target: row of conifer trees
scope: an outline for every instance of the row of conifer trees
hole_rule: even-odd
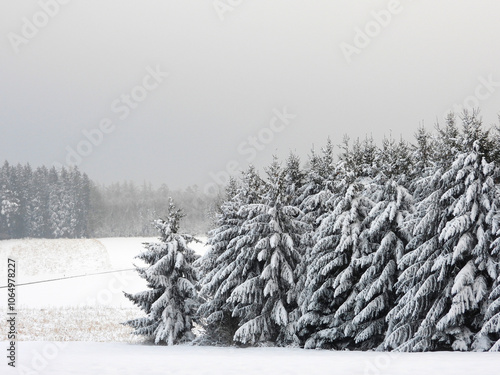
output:
[[[164,241],[151,245],[140,257],[149,265],[138,269],[152,289],[128,297],[145,310],[147,317],[126,322],[139,333],[155,337],[156,341],[170,343],[190,339],[193,320],[203,325],[206,333],[202,340],[223,344],[261,345],[267,343],[315,348],[416,351],[441,350],[500,350],[500,254],[499,171],[500,139],[496,129],[485,130],[477,113],[464,113],[459,126],[452,115],[432,134],[419,128],[413,144],[386,138],[380,148],[370,139],[350,145],[346,141],[337,161],[330,141],[320,153],[312,152],[304,168],[293,154],[282,164],[276,157],[266,171],[268,178],[261,178],[252,166],[238,180],[231,180],[214,229],[210,232],[208,252],[198,261],[187,243],[193,239],[176,233],[178,217],[156,222]]]
[[[5,161],[0,167],[0,240],[19,238],[83,238],[106,237],[151,236],[155,234],[155,230],[149,224],[158,214],[167,210],[169,196],[174,197],[177,202],[182,205],[188,219],[183,222],[184,230],[193,233],[203,233],[209,226],[212,207],[216,199],[205,194],[194,185],[182,190],[171,190],[164,184],[157,189],[146,183],[138,187],[132,182],[114,183],[110,185],[98,185],[85,173],[81,173],[76,167],[59,169],[42,166],[32,169],[31,165],[12,165]]]

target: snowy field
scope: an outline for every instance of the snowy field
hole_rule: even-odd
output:
[[[142,243],[156,241],[158,238],[106,238],[102,239],[66,239],[48,240],[40,239],[0,241],[1,277],[0,286],[6,282],[7,258],[11,257],[16,260],[17,270],[17,284],[34,283],[18,287],[17,308],[44,308],[72,306],[103,306],[132,307],[131,302],[123,296],[122,290],[131,293],[146,289],[146,285],[134,269],[133,264],[142,265],[141,261],[133,258],[144,249]],[[193,247],[200,255],[206,251],[203,243],[195,243]],[[6,301],[6,289],[0,289],[0,301]],[[39,283],[48,280],[52,281]]]
[[[171,347],[145,345],[140,337],[130,335],[131,329],[118,323],[141,315],[141,311],[135,307],[122,294],[122,290],[134,292],[146,289],[144,282],[132,269],[134,258],[143,248],[142,243],[156,238],[108,238],[84,240],[16,240],[0,241],[0,257],[6,260],[9,256],[17,260],[17,284],[21,284],[57,279],[61,280],[19,286],[17,290],[18,326],[17,369],[8,368],[6,357],[0,364],[0,374],[240,374],[443,374],[500,374],[500,353],[421,353],[405,354],[364,352],[340,352],[313,350],[270,348],[220,348],[185,346]],[[7,331],[6,318],[0,322],[0,338],[4,353],[7,347],[6,336]],[[7,297],[5,289],[0,289],[0,312],[5,318]],[[5,260],[1,265],[1,286],[7,281]],[[198,243],[195,250],[202,255],[207,249]]]
[[[468,374],[499,375],[499,356],[494,353],[458,353],[454,352],[398,354],[369,352],[341,352],[295,349],[267,348],[249,348],[245,349],[181,346],[173,347],[123,344],[119,343],[63,343],[41,342],[23,342],[18,345],[19,359],[19,366],[16,370],[24,370],[26,374],[68,375],[73,374],[97,374],[102,375],[115,374],[126,375],[149,374],[164,374],[222,375],[226,374],[245,375],[249,374],[262,375],[279,375],[284,374],[311,375],[392,374],[396,375],[415,374],[429,375],[433,374],[446,375]],[[0,371],[7,375],[19,373],[14,370]],[[8,366],[3,365],[2,370]]]
[[[134,343],[143,341],[141,337],[130,335],[132,329],[118,323],[142,316],[143,312],[123,296],[123,291],[132,293],[147,289],[145,281],[139,277],[133,266],[134,262],[141,266],[141,261],[133,258],[144,249],[142,243],[156,241],[156,238],[107,238],[103,239],[12,240],[0,241],[0,259],[12,258],[16,260],[17,281],[18,341],[76,341],[99,342],[121,342]],[[7,289],[0,289],[0,313],[5,317],[7,300]],[[0,322],[0,341],[7,340],[7,322],[3,318]],[[6,269],[7,261],[1,261],[1,279],[5,284],[7,280]],[[192,246],[201,256],[205,251],[204,243],[197,243]]]

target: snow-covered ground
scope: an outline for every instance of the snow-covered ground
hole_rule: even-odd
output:
[[[273,348],[248,348],[244,349],[182,346],[171,347],[116,343],[64,343],[42,342],[23,342],[18,344],[19,363],[16,370],[8,368],[5,364],[1,364],[1,373],[6,375],[23,373],[18,371],[23,369],[25,374],[45,374],[49,375],[90,374],[106,375],[110,374],[131,375],[144,374],[227,375],[231,374],[240,375],[254,374],[258,375],[305,374],[311,375],[392,374],[398,375],[413,374],[429,375],[433,374],[446,375],[470,374],[495,375],[499,373],[499,356],[494,353],[461,353],[453,352],[398,354],[370,352],[342,352]]]
[[[249,348],[245,349],[184,346],[172,347],[146,345],[138,343],[141,339],[129,334],[131,329],[118,323],[137,316],[142,312],[123,297],[122,290],[133,292],[146,289],[144,282],[132,269],[135,256],[143,250],[142,242],[156,241],[156,238],[108,238],[84,240],[18,240],[0,241],[0,258],[5,260],[9,257],[16,259],[18,284],[75,276],[84,276],[17,287],[18,326],[17,369],[10,368],[5,357],[0,365],[0,374],[125,374],[274,374],[454,374],[500,374],[500,353],[425,353],[403,354],[367,352],[340,352],[313,350],[273,348]],[[4,318],[0,322],[0,338],[4,354],[8,346],[6,341],[7,326]],[[0,289],[0,312],[4,317],[7,300],[6,289]],[[6,285],[6,261],[1,261],[0,280],[0,285]],[[202,255],[207,249],[201,244],[197,244],[196,251]],[[91,274],[116,270],[123,271],[98,275]]]
[[[139,277],[133,267],[134,263],[141,265],[141,261],[133,258],[144,250],[143,243],[157,241],[157,238],[105,238],[103,239],[60,239],[52,240],[40,239],[0,241],[0,258],[6,261],[1,261],[0,285],[5,285],[6,281],[7,258],[11,257],[16,260],[17,284],[33,283],[33,284],[18,286],[17,304],[19,308],[43,308],[86,305],[90,306],[101,305],[105,306],[128,307],[132,306],[131,302],[123,296],[122,291],[133,293],[146,289],[145,281]],[[202,255],[206,250],[204,243],[193,243],[193,249]],[[6,289],[0,289],[0,301],[6,301]],[[207,241],[202,236],[200,241]]]
[[[145,281],[139,277],[133,266],[134,262],[141,266],[141,261],[133,258],[144,250],[143,242],[157,241],[157,238],[105,238],[103,239],[60,239],[52,240],[40,239],[0,241],[0,259],[6,260],[0,262],[0,285],[5,285],[7,281],[7,261],[9,257],[16,260],[17,301],[18,319],[17,328],[19,341],[86,341],[109,342],[135,342],[142,341],[142,337],[130,336],[132,329],[119,323],[144,315],[141,310],[124,297],[123,291],[132,293],[147,289]],[[4,317],[7,303],[7,289],[3,288],[0,292],[0,314]],[[0,340],[7,340],[7,322],[4,318],[0,322]],[[206,250],[203,242],[193,244],[194,250],[202,255]],[[200,241],[207,241],[202,236]]]

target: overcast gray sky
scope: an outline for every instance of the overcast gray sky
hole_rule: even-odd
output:
[[[174,188],[197,183],[202,188],[230,170],[253,163],[260,167],[270,163],[272,154],[286,156],[293,149],[305,160],[313,144],[321,148],[328,136],[338,145],[346,132],[353,138],[372,134],[377,141],[389,133],[409,139],[422,122],[429,130],[450,109],[479,104],[485,124],[497,123],[500,106],[500,50],[498,46],[500,1],[445,0],[357,1],[283,0],[267,1],[209,0],[200,1],[106,0],[43,0],[0,2],[0,160],[44,165],[75,163],[93,179],[105,183],[124,180],[163,182]]]

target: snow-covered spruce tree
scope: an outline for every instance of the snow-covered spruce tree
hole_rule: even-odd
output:
[[[434,157],[436,154],[436,143],[430,133],[423,127],[419,127],[414,136],[415,138],[415,142],[411,147],[410,154],[412,162],[407,187],[413,196],[415,200],[419,201],[425,198],[421,195],[425,193],[426,185],[422,186],[423,189],[417,189],[416,181],[424,177],[428,177],[434,171],[435,163]]]
[[[74,231],[74,237],[78,238],[87,237],[89,236],[88,223],[90,204],[91,185],[91,181],[85,173],[82,174],[77,168],[73,168],[70,172],[71,189],[72,193],[75,198],[75,213],[76,223]]]
[[[187,245],[195,239],[190,236],[178,233],[179,222],[183,215],[170,199],[168,217],[166,221],[160,219],[155,221],[154,224],[161,234],[160,242],[145,244],[147,250],[136,257],[147,263],[146,267],[136,267],[139,275],[147,281],[149,290],[133,294],[124,293],[134,304],[138,306],[146,313],[146,317],[137,318],[123,323],[134,328],[134,334],[143,335],[153,340],[155,344],[163,344],[172,345],[191,340],[195,337],[191,330],[193,326],[193,319],[198,307],[198,299],[195,287],[197,276],[192,264],[197,257],[193,250]]]
[[[240,204],[237,197],[238,188],[236,179],[231,177],[225,191],[225,195],[221,204],[217,209],[216,217],[215,228],[209,232],[208,244],[210,246],[205,255],[199,258],[196,262],[201,277],[200,282],[201,285],[205,284],[204,278],[218,266],[217,259],[226,249],[230,241],[237,236],[241,220],[239,220],[237,214]]]
[[[375,163],[377,166],[378,178],[383,180],[389,178],[393,179],[398,184],[404,186],[408,185],[408,181],[412,179],[411,171],[413,171],[411,154],[409,145],[402,139],[397,143],[391,136],[390,138],[384,138],[382,142],[382,148],[378,150],[377,149]]]
[[[326,204],[332,193],[332,181],[334,180],[335,168],[333,157],[333,146],[329,138],[327,144],[322,150],[322,155],[318,155],[312,150],[309,159],[308,166],[304,173],[304,183],[298,191],[297,205],[303,213],[303,220],[313,225],[313,229],[320,225],[317,219],[327,211]]]
[[[433,143],[434,143],[434,151],[433,160],[436,167],[446,170],[449,168],[461,150],[462,146],[460,140],[460,131],[456,123],[456,117],[454,113],[449,113],[445,120],[445,125],[442,129],[437,123],[436,128],[437,133],[435,135]]]
[[[18,233],[18,228],[20,220],[20,202],[17,181],[14,169],[6,161],[0,170],[0,238],[16,238]]]
[[[385,319],[387,312],[395,305],[396,295],[394,287],[398,276],[397,265],[403,255],[410,236],[403,226],[404,220],[411,211],[413,202],[410,194],[402,184],[406,182],[411,169],[409,146],[402,139],[397,143],[391,138],[385,138],[381,149],[376,152],[375,163],[379,172],[375,179],[367,186],[365,193],[375,203],[365,221],[365,232],[360,235],[366,242],[364,254],[357,258],[353,257],[352,261],[356,269],[363,273],[355,287],[359,292],[356,298],[353,320],[346,326],[345,335],[354,339],[356,348],[367,349],[377,348],[382,342],[387,328]]]
[[[373,250],[352,261],[359,269],[364,271],[355,288],[360,291],[356,297],[353,320],[346,326],[345,336],[353,337],[357,347],[364,349],[376,348],[382,343],[387,329],[386,316],[389,310],[394,307],[396,299],[395,285],[398,275],[397,265],[404,254],[404,250],[409,238],[409,234],[403,227],[404,220],[412,208],[412,198],[408,191],[394,180],[397,176],[389,178],[382,174],[378,178],[375,187],[374,197],[375,205],[371,210],[366,220],[366,234],[369,245],[367,249]]]
[[[500,351],[500,266],[497,266],[497,276],[492,286],[485,310],[484,319],[480,332],[475,336],[472,348],[477,351],[482,351],[486,350],[495,351]],[[488,218],[492,220],[492,229],[493,241],[491,245],[491,253],[497,265],[500,265],[500,189],[495,183],[496,198],[491,211],[492,217]],[[500,171],[496,165],[497,171],[496,173],[497,179]]]
[[[284,189],[282,201],[282,205],[287,206],[292,206],[298,208],[296,219],[302,223],[303,229],[300,234],[296,244],[300,258],[294,270],[294,276],[295,284],[288,293],[288,300],[293,302],[293,308],[288,315],[289,326],[287,335],[291,338],[286,341],[299,345],[300,341],[296,335],[296,323],[302,314],[302,311],[300,307],[301,299],[304,295],[303,293],[307,275],[307,259],[309,255],[311,247],[311,236],[314,226],[308,218],[306,213],[300,210],[300,206],[303,198],[302,190],[306,182],[306,172],[301,169],[299,157],[291,153],[286,162],[283,172],[283,179]],[[327,160],[332,155],[328,152],[332,145],[329,139],[327,146],[323,153],[323,169],[327,163],[331,164],[333,160]]]
[[[206,330],[206,340],[220,344],[231,344],[235,333],[238,328],[239,319],[233,316],[233,309],[231,304],[227,301],[234,289],[256,271],[252,268],[246,267],[243,255],[250,253],[256,240],[241,231],[244,219],[238,212],[243,205],[260,203],[263,186],[263,182],[254,167],[250,166],[244,173],[241,182],[237,187],[235,181],[231,180],[226,192],[226,201],[222,204],[217,219],[217,226],[209,234],[208,243],[210,247],[206,254],[196,262],[202,274],[200,282],[200,296],[202,300],[198,313]]]
[[[31,213],[30,237],[39,238],[49,238],[49,215],[48,206],[49,196],[48,175],[48,171],[46,167],[38,167],[33,174],[33,177],[31,205],[32,206]]]
[[[76,217],[75,212],[75,197],[72,191],[69,172],[63,167],[59,173],[53,166],[49,172],[49,182],[50,186],[49,195],[50,229],[52,238],[74,238],[75,236]]]
[[[412,160],[411,164],[412,170],[410,174],[413,175],[419,175],[423,172],[434,166],[434,162],[436,153],[436,143],[434,139],[432,134],[426,130],[423,126],[420,126],[414,134],[415,142],[410,146],[411,152],[410,150]]]
[[[492,130],[492,158],[494,162],[495,162],[497,166],[500,166],[500,124],[495,126],[494,126]],[[498,117],[500,123],[500,113]]]
[[[314,244],[313,235],[316,230],[319,226],[323,215],[328,212],[328,203],[332,195],[335,167],[333,157],[333,146],[329,138],[326,145],[322,150],[322,154],[318,155],[312,150],[308,165],[305,172],[305,182],[299,191],[299,196],[297,201],[301,214],[301,220],[311,226],[310,230],[303,234],[302,239],[302,244],[304,248],[304,254],[301,261],[295,270],[296,284],[294,289],[295,297],[298,303],[298,308],[291,314],[294,321],[297,320],[306,312],[308,303],[311,297],[308,293],[310,290],[306,288],[307,276],[307,269],[312,260],[311,255]]]
[[[491,238],[490,253],[497,266],[496,273],[484,310],[484,318],[480,332],[475,335],[472,350],[481,351],[487,350],[494,351],[500,351],[500,183],[500,161],[499,157],[500,153],[500,127],[494,127],[491,138],[480,137],[484,141],[479,144],[479,148],[486,150],[484,154],[489,154],[489,159],[493,161],[487,166],[493,181],[489,181],[488,186],[483,188],[490,190],[489,198],[491,206],[489,213],[485,218],[485,222],[491,226]],[[476,127],[470,127],[474,133]]]
[[[403,185],[407,182],[411,169],[409,146],[401,139],[397,144],[393,138],[384,138],[382,148],[377,150],[374,163],[378,172],[376,178],[367,186],[365,193],[375,203],[365,221],[365,232],[360,236],[366,240],[365,248],[369,251],[357,258],[353,258],[352,262],[362,274],[356,287],[359,292],[357,296],[354,311],[354,319],[346,326],[345,335],[354,339],[357,348],[366,349],[376,348],[382,343],[387,327],[385,319],[387,312],[395,305],[396,295],[394,287],[398,276],[397,264],[403,255],[405,247],[410,237],[408,232],[403,226],[404,220],[412,210],[413,201],[411,195]]]
[[[211,343],[222,344],[230,344],[237,328],[237,320],[232,317],[232,312],[226,301],[229,296],[231,290],[225,290],[222,294],[221,285],[227,279],[227,266],[232,263],[235,253],[231,252],[232,256],[227,257],[222,261],[221,256],[226,255],[230,249],[229,245],[238,235],[242,221],[238,214],[241,203],[239,199],[236,179],[231,178],[227,187],[225,199],[219,208],[216,218],[216,227],[209,232],[208,244],[209,248],[205,254],[194,263],[200,272],[199,291],[201,304],[198,310],[198,314],[206,332],[203,339]]]
[[[460,152],[445,174],[439,169],[431,176],[422,178],[418,184],[428,186],[426,198],[416,204],[416,213],[409,216],[408,224],[413,230],[413,237],[407,247],[407,254],[401,259],[400,266],[403,270],[396,285],[400,298],[397,305],[388,314],[389,329],[384,343],[385,347],[403,351],[423,351],[440,349],[467,350],[471,348],[474,335],[481,327],[489,287],[497,272],[497,267],[490,253],[490,247],[493,236],[491,222],[494,197],[493,175],[494,171],[493,164],[488,162],[487,138],[488,134],[481,129],[481,123],[476,117],[464,114],[464,131],[459,140]]]
[[[377,147],[372,137],[366,137],[362,143],[358,138],[353,143],[351,148],[348,137],[344,136],[343,144],[341,145],[342,151],[338,158],[343,162],[344,167],[350,170],[357,177],[364,177],[373,178],[379,173],[379,165],[377,165],[377,161],[380,151]]]
[[[18,164],[15,170],[17,176],[19,199],[19,214],[20,222],[18,226],[17,238],[24,238],[28,237],[31,231],[33,203],[32,198],[34,194],[32,188],[33,172],[29,163],[24,166]]]
[[[233,315],[240,319],[240,326],[235,334],[235,341],[244,344],[255,344],[265,342],[272,342],[278,345],[290,344],[296,341],[293,322],[288,316],[296,306],[292,291],[295,284],[294,271],[301,258],[300,240],[301,234],[309,228],[298,220],[299,211],[296,207],[284,205],[283,171],[276,158],[267,170],[268,180],[262,204],[246,204],[240,210],[240,215],[246,218],[241,230],[243,237],[239,241],[252,245],[242,247],[236,261],[238,265],[243,265],[247,279],[233,290],[228,300],[234,308]]]
[[[372,207],[372,202],[363,194],[364,186],[353,174],[349,169],[343,171],[344,162],[340,162],[338,169],[337,192],[331,198],[332,211],[324,215],[320,225],[314,236],[315,245],[312,250],[305,293],[311,296],[307,303],[306,313],[298,321],[298,334],[305,343],[305,348],[333,348],[337,349],[353,347],[353,340],[344,333],[347,325],[352,321],[355,303],[358,291],[356,285],[361,274],[359,267],[352,260],[371,252],[367,237],[363,236],[365,219]]]
[[[289,205],[298,206],[299,202],[299,194],[301,189],[305,182],[305,176],[304,172],[301,168],[300,163],[300,158],[296,155],[291,152],[288,158],[287,157],[286,163],[283,169],[283,183],[284,187],[283,196],[283,204]]]

